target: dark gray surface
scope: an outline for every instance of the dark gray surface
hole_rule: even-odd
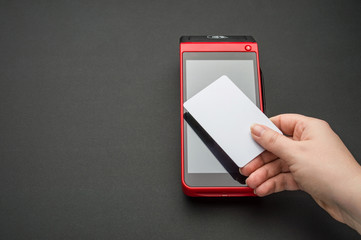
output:
[[[0,222],[0,239],[164,239],[358,239],[359,235],[353,230],[335,221],[316,205],[308,195],[302,192],[286,192],[263,198],[215,199],[189,199],[181,193],[180,172],[179,82],[178,39],[180,35],[225,34],[252,34],[259,43],[261,63],[265,77],[267,111],[269,116],[285,112],[295,112],[322,118],[330,122],[357,159],[361,159],[360,137],[361,131],[360,85],[361,69],[361,34],[360,1],[183,1],[22,1],[4,1],[0,2]]]

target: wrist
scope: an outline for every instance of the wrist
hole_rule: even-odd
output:
[[[342,215],[343,221],[345,223],[357,231],[361,234],[361,167],[359,164],[355,170],[355,175],[347,181],[347,185],[343,186],[343,191],[341,191],[336,201]]]

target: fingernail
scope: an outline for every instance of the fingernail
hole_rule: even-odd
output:
[[[242,168],[239,168],[239,169],[240,174],[244,174],[242,172]]]
[[[254,190],[254,194],[257,195],[256,192],[255,188]]]
[[[256,136],[260,137],[265,130],[266,129],[262,126],[257,124],[253,124],[251,127],[251,133]]]

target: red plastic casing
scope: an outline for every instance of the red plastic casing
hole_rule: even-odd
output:
[[[181,172],[182,188],[184,193],[189,196],[194,197],[233,197],[256,196],[251,188],[247,187],[192,187],[187,185],[185,181],[184,172],[184,130],[183,107],[183,53],[186,52],[256,52],[258,77],[259,95],[260,108],[263,112],[262,90],[262,86],[260,69],[259,62],[258,46],[256,42],[181,42],[180,45],[180,104],[181,136]],[[247,51],[248,50],[250,45],[251,50]]]

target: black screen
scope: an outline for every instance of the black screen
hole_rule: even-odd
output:
[[[184,94],[183,98],[184,102],[223,75],[226,75],[259,107],[258,80],[257,69],[256,54],[252,52],[187,52],[183,54],[183,84]],[[235,175],[239,173],[235,163],[233,168],[229,166],[227,156],[220,148],[214,147],[216,143],[209,144],[212,139],[206,138],[204,133],[193,119],[189,122],[190,116],[185,116],[184,128],[184,143],[185,179],[187,184],[191,186],[243,186]],[[187,113],[184,108],[185,114]]]

